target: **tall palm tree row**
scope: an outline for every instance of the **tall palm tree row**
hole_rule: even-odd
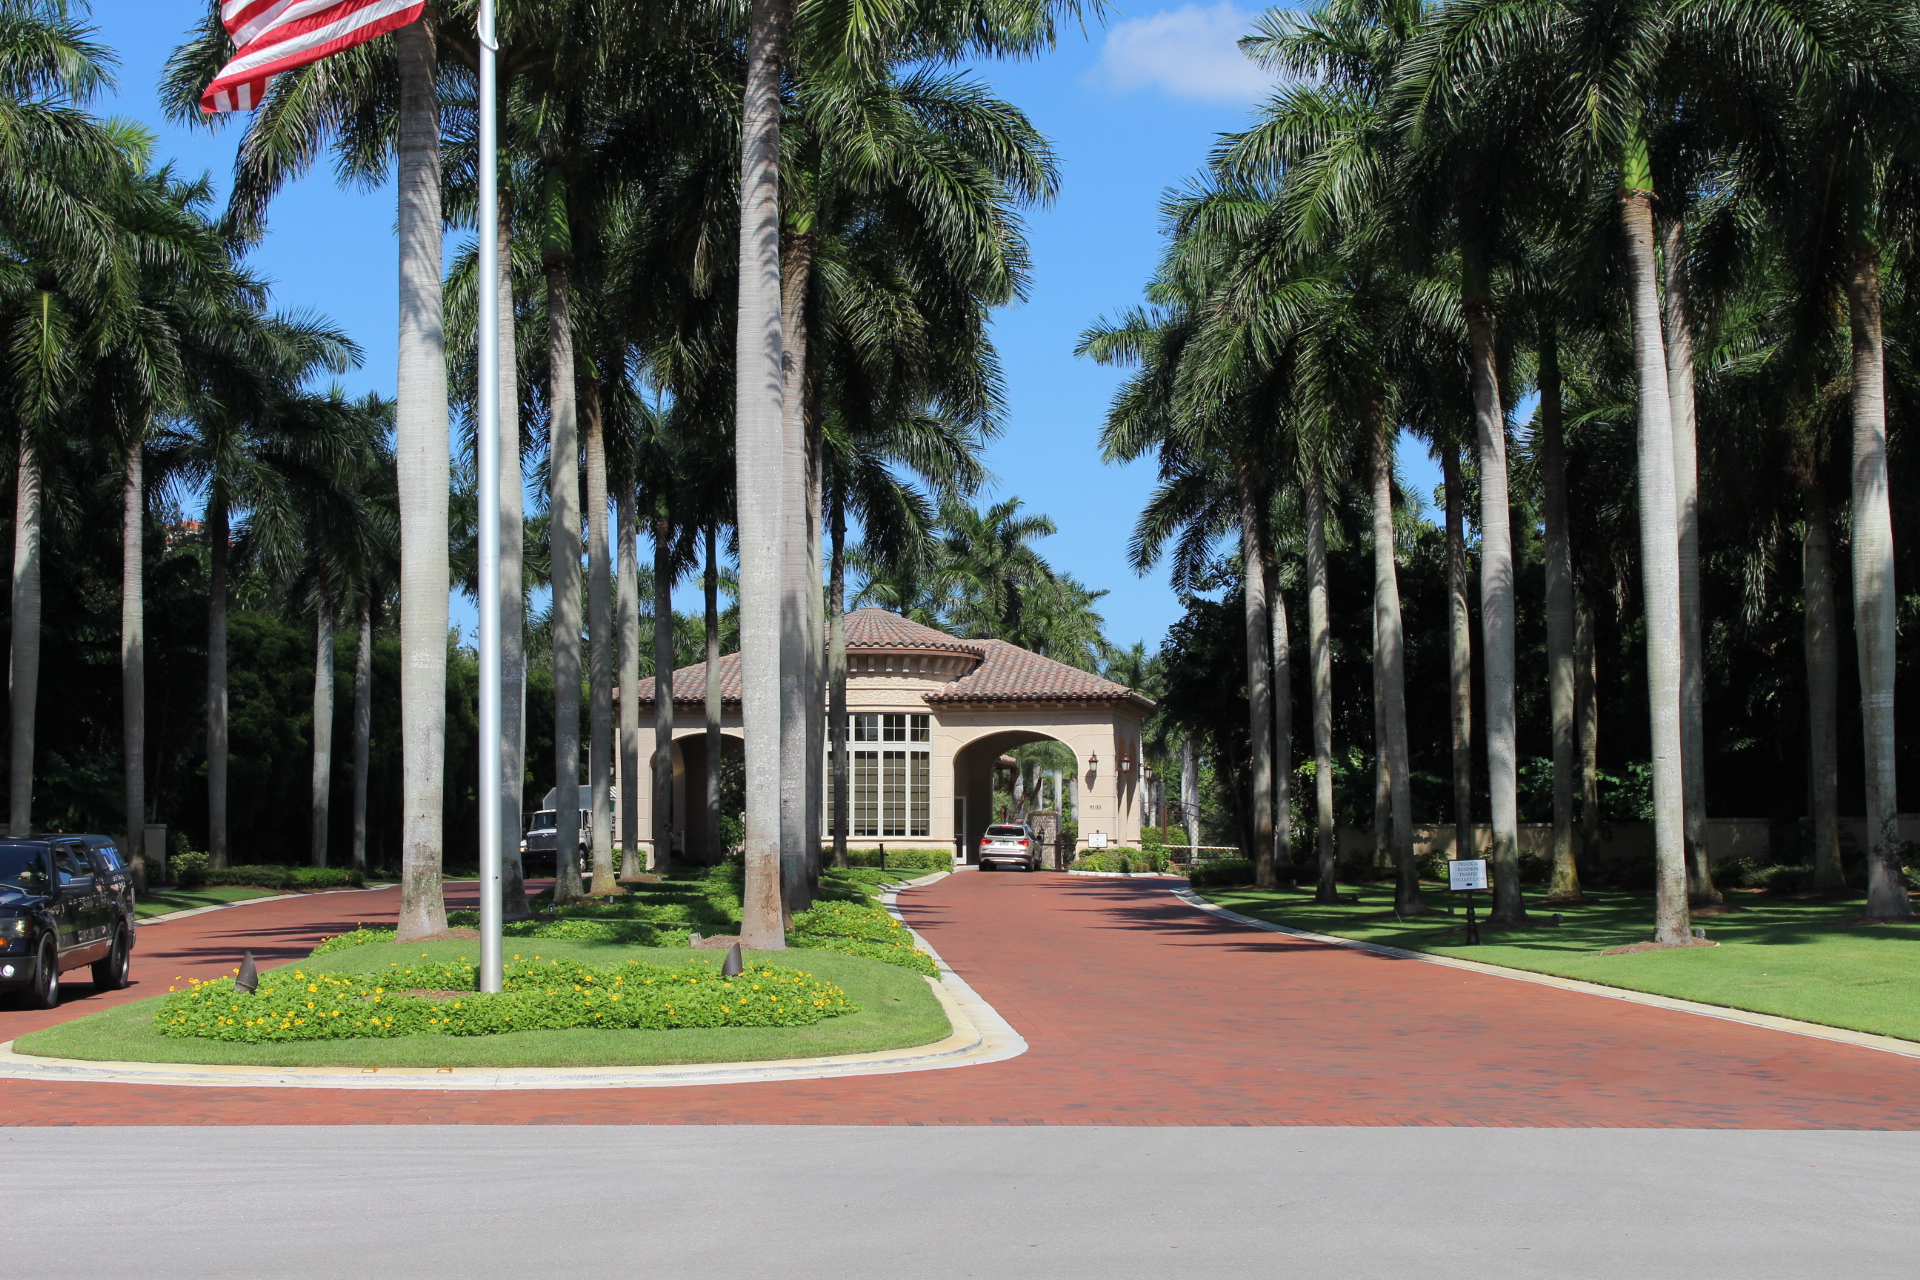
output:
[[[1106,435],[1110,459],[1158,456],[1162,481],[1136,526],[1136,562],[1144,569],[1171,547],[1177,589],[1233,575],[1247,613],[1248,772],[1244,775],[1256,878],[1268,884],[1265,827],[1291,818],[1273,812],[1263,725],[1269,661],[1252,636],[1276,555],[1304,557],[1316,731],[1319,727],[1327,503],[1370,512],[1374,566],[1372,739],[1403,914],[1421,909],[1411,834],[1413,776],[1398,585],[1394,447],[1408,431],[1429,437],[1445,464],[1453,818],[1462,854],[1472,845],[1472,736],[1485,740],[1496,926],[1525,920],[1518,835],[1521,708],[1549,706],[1552,782],[1551,900],[1577,901],[1576,790],[1595,829],[1591,750],[1593,678],[1582,682],[1584,599],[1612,591],[1642,611],[1659,944],[1691,943],[1690,905],[1717,902],[1706,823],[1712,717],[1702,526],[1713,510],[1705,468],[1730,466],[1729,397],[1769,419],[1794,400],[1758,392],[1838,339],[1851,358],[1827,377],[1851,407],[1853,572],[1866,770],[1869,918],[1905,917],[1895,799],[1892,513],[1885,433],[1890,394],[1883,275],[1905,267],[1911,132],[1894,125],[1920,86],[1920,22],[1901,6],[1873,3],[1701,6],[1549,0],[1326,1],[1304,12],[1270,11],[1240,43],[1281,80],[1245,130],[1224,139],[1199,179],[1167,197],[1168,248],[1147,292],[1149,307],[1088,331],[1083,353],[1138,368],[1115,397]],[[1618,388],[1632,421],[1634,546],[1579,543],[1604,531],[1569,503],[1569,473],[1602,436],[1584,417]],[[1816,748],[1832,731],[1826,615],[1825,489],[1806,497],[1809,712]],[[1521,568],[1543,555],[1548,674],[1538,698],[1517,683]],[[1315,732],[1323,896],[1332,894],[1332,752]],[[1478,495],[1479,653],[1471,652],[1467,496]],[[1536,402],[1520,487],[1514,487],[1513,405]],[[1815,858],[1829,884],[1839,879],[1830,818],[1818,820]],[[1831,764],[1814,763],[1816,807],[1831,814]],[[1634,586],[1597,576],[1621,563],[1637,566]],[[1254,498],[1254,450],[1275,481]],[[1477,672],[1484,722],[1474,726],[1469,686]],[[1747,317],[1778,315],[1758,334]]]

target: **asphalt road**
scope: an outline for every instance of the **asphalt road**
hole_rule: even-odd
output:
[[[86,1280],[301,1280],[375,1274],[412,1280],[518,1280],[775,1275],[784,1280],[1130,1280],[1134,1277],[1565,1278],[1728,1280],[1912,1277],[1920,1244],[1920,1133],[1666,1129],[1239,1128],[296,1126],[7,1129],[0,1141],[13,1255],[8,1271]]]

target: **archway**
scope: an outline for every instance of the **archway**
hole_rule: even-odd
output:
[[[705,818],[708,772],[708,752],[705,731],[677,734],[672,743],[673,758],[671,823],[675,862],[710,865],[723,860],[725,849],[708,849]],[[738,760],[744,756],[744,740],[736,731],[721,734],[722,761]],[[642,805],[639,837],[643,847],[651,847],[651,813]],[[648,750],[640,764],[646,780],[650,780],[658,752]],[[650,796],[651,787],[641,793]]]
[[[969,740],[953,756],[954,829],[958,835],[963,860],[970,865],[978,864],[979,843],[988,825],[996,821],[994,776],[997,763],[1004,754],[1025,745],[1042,742],[1058,744],[1073,762],[1069,770],[1074,797],[1073,814],[1076,821],[1080,818],[1079,795],[1089,779],[1085,763],[1068,743],[1053,735],[1031,730],[1016,729],[994,732]]]

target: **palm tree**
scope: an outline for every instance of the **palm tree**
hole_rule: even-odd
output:
[[[441,884],[448,589],[447,506],[450,476],[442,273],[442,197],[440,168],[439,45],[442,35],[431,10],[417,22],[319,63],[275,78],[241,145],[229,215],[237,234],[258,235],[272,194],[306,169],[330,141],[343,161],[343,177],[379,177],[393,155],[399,206],[399,339],[396,424],[401,530],[402,901],[397,934],[402,941],[445,930]],[[163,75],[162,100],[170,115],[183,122],[199,120],[198,95],[231,47],[211,5],[208,16],[189,40],[175,51]]]
[[[4,324],[17,358],[6,374],[18,423],[9,666],[10,714],[9,832],[20,837],[31,831],[40,653],[44,455],[53,441],[74,373],[89,353],[73,313],[112,304],[123,289],[125,268],[113,218],[97,197],[116,186],[111,175],[134,163],[132,139],[89,118],[80,108],[107,81],[112,56],[59,6],[15,0],[0,24],[0,237],[20,269],[4,285]]]

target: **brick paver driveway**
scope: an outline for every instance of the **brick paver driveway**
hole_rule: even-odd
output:
[[[10,1124],[664,1123],[1583,1126],[1920,1129],[1920,1062],[1881,1052],[1246,930],[1185,907],[1168,893],[1169,881],[967,873],[903,895],[903,911],[952,965],[1029,1040],[1031,1051],[1014,1060],[978,1067],[829,1081],[655,1089],[464,1093],[54,1085],[0,1080],[0,1115]],[[244,907],[143,929],[132,991],[88,998],[81,984],[58,1015],[0,1011],[0,1039],[122,999],[156,994],[176,975],[206,976],[233,964],[243,946],[276,961],[298,957],[322,934],[393,916],[397,890],[313,897]]]

